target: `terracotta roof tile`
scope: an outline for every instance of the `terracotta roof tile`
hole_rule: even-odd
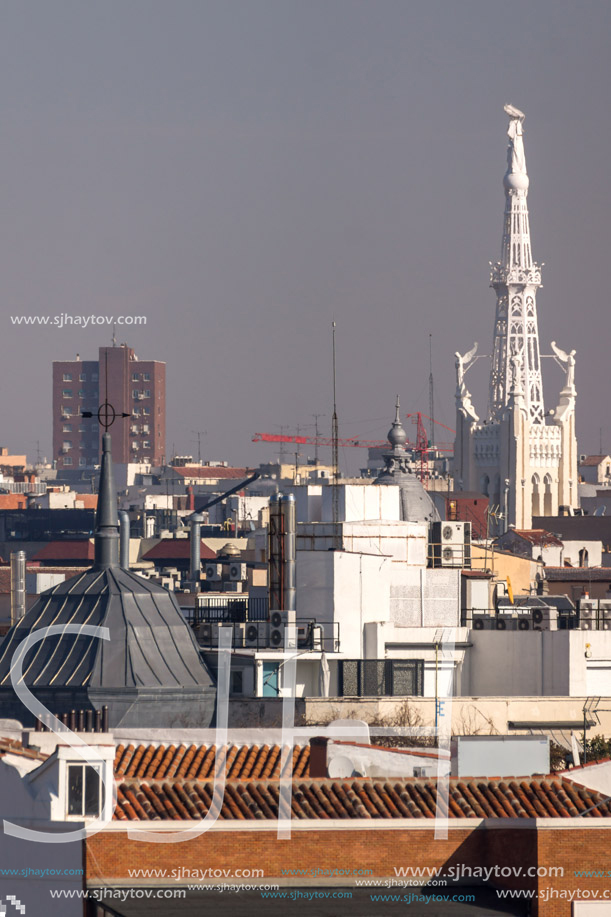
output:
[[[449,818],[492,818],[577,817],[600,818],[611,817],[611,807],[602,794],[574,784],[567,780],[551,775],[505,780],[498,778],[451,779],[447,812]],[[292,807],[293,818],[318,820],[363,818],[372,820],[406,818],[435,818],[437,804],[437,790],[435,781],[419,778],[405,778],[389,781],[366,778],[356,778],[340,782],[329,780],[312,780],[296,778],[293,782]],[[213,784],[205,780],[172,779],[160,782],[141,779],[128,779],[119,784],[116,820],[195,820],[206,816],[212,800]],[[279,786],[277,779],[265,780],[227,780],[219,819],[269,820],[278,818]]]
[[[42,548],[32,557],[32,561],[36,562],[41,561],[58,561],[77,560],[85,564],[93,563],[94,557],[94,546],[93,539],[82,539],[78,540],[51,541]]]
[[[190,539],[186,538],[167,538],[161,540],[142,556],[142,560],[148,561],[183,560],[190,560]],[[201,545],[201,560],[210,560],[215,559],[217,555],[202,540]]]
[[[182,466],[172,468],[172,471],[186,478],[211,479],[239,479],[246,478],[251,474],[250,469],[220,466]]]
[[[25,757],[41,761],[45,760],[48,756],[37,749],[28,747],[24,747],[21,741],[16,739],[11,739],[7,737],[0,737],[0,757],[9,754]]]
[[[163,779],[211,779],[214,773],[216,746],[181,745],[177,746],[131,745],[125,746],[121,743],[116,750],[114,767],[116,778]],[[279,778],[282,754],[282,746],[237,746],[233,745],[222,749],[219,756],[221,766],[227,766],[227,779],[268,779]],[[309,777],[310,748],[306,746],[295,746],[292,756],[294,777]]]

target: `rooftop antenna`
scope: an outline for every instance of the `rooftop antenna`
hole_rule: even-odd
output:
[[[116,347],[116,322],[113,322],[113,326],[112,345],[114,347]]]
[[[332,330],[333,368],[333,405],[332,428],[332,459],[333,471],[332,498],[333,520],[333,534],[334,550],[341,550],[341,538],[339,530],[339,456],[338,452],[339,444],[338,422],[336,400],[336,322],[332,321]]]
[[[430,369],[429,376],[429,413],[431,421],[429,437],[429,443],[431,448],[434,448],[435,419],[434,418],[434,385],[432,359],[432,335],[430,332],[429,337],[429,365]]]
[[[190,431],[197,436],[198,452],[198,465],[201,465],[201,437],[207,435],[207,431]]]
[[[319,431],[318,418],[326,416],[323,414],[318,413],[310,415],[315,419],[315,440],[316,438],[315,447],[315,466],[318,466],[319,462],[319,446],[318,442],[319,436]]]

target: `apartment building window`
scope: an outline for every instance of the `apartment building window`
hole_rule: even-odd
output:
[[[63,459],[63,465],[66,466],[72,465],[72,457],[66,455]]]
[[[151,448],[151,444],[150,441],[143,441],[142,446],[144,448],[150,449]]]
[[[62,432],[67,433],[65,432],[71,433],[72,431],[72,425],[70,424],[64,424],[62,427]]]
[[[84,390],[79,390],[78,395],[81,398],[86,398],[86,391]]]
[[[137,451],[139,448],[139,443],[136,441],[132,441],[131,446],[132,451]]]
[[[81,433],[85,433],[87,430],[87,428],[85,424],[80,424],[78,428],[78,432]]]
[[[142,412],[143,415],[150,415],[150,408],[146,407],[143,407]]]
[[[79,460],[79,466],[81,467],[85,467],[87,463],[86,460],[86,458],[82,457],[80,457]]]
[[[150,390],[148,389],[147,388],[144,392],[144,397],[149,398],[150,398],[151,394]]]
[[[72,441],[66,440],[62,442],[62,448],[65,449],[71,449],[72,447]]]
[[[361,697],[374,696],[422,696],[424,684],[424,660],[341,660],[339,664],[340,686],[340,695]]]
[[[98,382],[98,374],[96,373],[92,373],[91,380],[93,382]]]
[[[132,397],[134,400],[138,400],[140,395],[140,393],[138,389],[134,389],[133,391],[132,389]]]
[[[69,764],[67,770],[67,815],[81,817],[100,816],[101,790],[101,780],[99,770],[91,765],[77,764]]]
[[[138,434],[139,432],[139,426],[137,425],[131,425],[131,432],[134,434]]]
[[[64,382],[71,382],[72,380],[72,374],[70,373],[64,373],[62,378]]]
[[[72,408],[68,406],[63,406],[62,409],[62,414],[67,417],[72,415]]]
[[[137,373],[133,373],[132,376],[132,381],[135,382],[139,381],[139,374]]]
[[[143,373],[142,377],[143,381],[147,382],[150,381],[150,373]]]
[[[71,389],[64,389],[62,393],[63,398],[72,398],[73,394],[73,390]]]
[[[79,382],[85,382],[87,381],[87,377],[86,373],[82,373],[80,374],[79,375]]]
[[[143,460],[142,458],[143,463],[147,463],[150,464],[151,460],[150,456],[143,456]]]
[[[140,415],[140,408],[136,407],[134,407],[132,411],[132,415],[135,417],[139,417]]]
[[[142,427],[142,432],[143,434],[147,434],[150,432],[150,428],[148,424],[144,424]]]

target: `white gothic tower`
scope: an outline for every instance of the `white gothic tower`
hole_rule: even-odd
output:
[[[480,422],[465,384],[465,374],[474,361],[477,345],[465,355],[456,354],[457,387],[456,394],[457,420],[454,463],[455,488],[484,492],[502,516],[501,531],[514,524],[518,529],[531,529],[533,516],[557,515],[560,505],[577,506],[577,448],[575,429],[574,350],[567,354],[552,342],[553,358],[563,367],[566,377],[557,408],[546,412],[543,395],[537,318],[536,295],[541,283],[541,268],[532,258],[527,200],[529,184],[523,142],[523,113],[509,104],[504,108],[509,116],[507,168],[503,181],[506,201],[505,206],[501,259],[491,267],[490,284],[496,292],[496,314],[492,352],[487,420]]]

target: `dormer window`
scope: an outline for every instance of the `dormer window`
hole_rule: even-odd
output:
[[[99,817],[101,802],[101,778],[99,769],[90,765],[82,764],[69,764],[67,768],[67,816],[78,817]]]

